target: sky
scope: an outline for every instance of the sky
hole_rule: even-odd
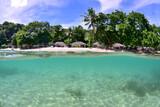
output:
[[[83,17],[86,13],[87,9],[93,7],[97,12],[101,12],[108,13],[117,9],[121,10],[128,13],[133,10],[133,11],[137,11],[143,13],[150,22],[152,24],[160,25],[160,11],[159,13],[160,7],[160,0],[0,0],[0,23],[2,23],[5,21],[9,21],[17,23],[21,23],[26,24],[32,21],[45,21],[49,22],[53,25],[61,24],[64,27],[68,27],[78,25],[84,25],[83,21]]]

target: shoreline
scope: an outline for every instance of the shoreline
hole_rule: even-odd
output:
[[[104,53],[113,53],[117,51],[113,50],[106,49],[94,48],[76,48],[62,47],[44,47],[46,48],[42,48],[30,49],[26,49],[12,48],[0,49],[0,51],[8,51],[23,52],[73,52],[78,53],[85,52],[89,52]]]
[[[124,52],[129,53],[127,52],[131,53],[130,52],[134,54],[143,55],[147,55],[160,56],[160,51],[156,51],[156,53],[148,53],[140,52],[140,54],[137,50],[137,52],[122,50],[117,51],[117,50],[106,49],[94,48],[74,48],[70,47],[72,48],[68,47],[44,47],[44,48],[28,49],[12,48],[0,49],[0,51],[3,51],[1,52],[6,51],[21,52],[55,52],[70,53],[82,53],[86,52],[97,53],[118,53],[116,52],[121,53],[126,53]]]

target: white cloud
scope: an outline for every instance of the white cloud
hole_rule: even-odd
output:
[[[154,4],[160,4],[160,0],[135,0],[134,4],[133,9],[138,9],[145,6],[152,4],[156,3]]]
[[[118,8],[120,5],[122,1],[123,0],[97,0],[100,2],[101,6],[101,10],[102,12],[108,10],[109,9]]]
[[[16,8],[20,7],[24,7],[28,5],[29,6],[33,6],[37,4],[46,5],[59,6],[60,6],[64,5],[64,1],[66,0],[11,0],[11,7],[15,7]]]
[[[9,21],[23,23],[27,23],[31,21],[36,20],[35,17],[36,17],[35,12],[37,10],[33,11],[29,9],[31,8],[33,8],[38,5],[38,6],[42,6],[43,9],[43,5],[48,6],[60,7],[65,5],[66,4],[68,0],[0,0],[0,15],[1,15],[0,19],[0,23],[4,22],[5,21]],[[53,9],[53,13],[55,13],[54,11]],[[29,10],[29,13],[28,11]]]
[[[44,12],[43,9],[44,9],[43,6],[44,5],[47,7],[51,6],[56,7],[61,7],[65,5],[68,5],[69,2],[72,2],[72,0],[0,0],[0,23],[1,23],[7,20],[8,21],[10,21],[22,23],[27,23],[31,21],[36,20],[40,18],[42,18],[48,15],[51,16],[54,14],[58,14],[59,11],[57,10],[51,10],[47,11],[47,8]],[[122,5],[123,7],[122,1],[125,1],[123,0],[92,0],[97,2],[99,2],[101,6],[100,9],[101,12],[104,12],[111,9],[116,9],[121,8]],[[135,0],[131,1],[131,6],[129,6],[130,9],[128,10],[135,10],[140,8],[154,3],[159,4],[160,4],[160,0]],[[84,25],[80,19],[77,19],[71,23],[65,24],[63,24],[65,27],[77,25]],[[56,19],[53,19],[53,22],[57,23]],[[82,0],[77,0],[80,2],[85,2]],[[40,6],[37,8],[33,8],[37,6]],[[74,5],[78,6],[78,4],[76,4]],[[66,13],[62,13],[60,14],[64,14]],[[71,6],[70,8],[72,8]],[[36,10],[37,9],[39,10]],[[43,17],[40,17],[41,16]]]
[[[65,5],[66,4],[68,0],[28,0],[28,2],[29,6],[33,6],[39,4],[43,5],[47,5],[59,7]]]
[[[11,7],[15,7],[15,8],[27,6],[28,2],[28,0],[11,0]]]

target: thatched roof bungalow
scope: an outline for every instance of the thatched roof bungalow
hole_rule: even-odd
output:
[[[94,44],[93,42],[93,47],[96,48],[102,48],[103,47],[99,42],[95,42]]]
[[[80,42],[75,42],[71,44],[71,47],[86,47],[87,46],[86,43],[81,42],[79,41]]]
[[[55,44],[54,42],[54,47],[67,47],[67,45],[63,42],[56,42]]]
[[[116,43],[112,45],[113,49],[125,49],[126,46],[125,45],[118,43]]]

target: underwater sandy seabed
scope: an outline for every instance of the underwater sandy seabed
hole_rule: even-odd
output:
[[[131,56],[127,55],[76,55],[72,55],[66,56],[67,55],[63,56],[38,57],[16,58],[9,58],[0,60],[0,107],[160,107],[160,58]]]

